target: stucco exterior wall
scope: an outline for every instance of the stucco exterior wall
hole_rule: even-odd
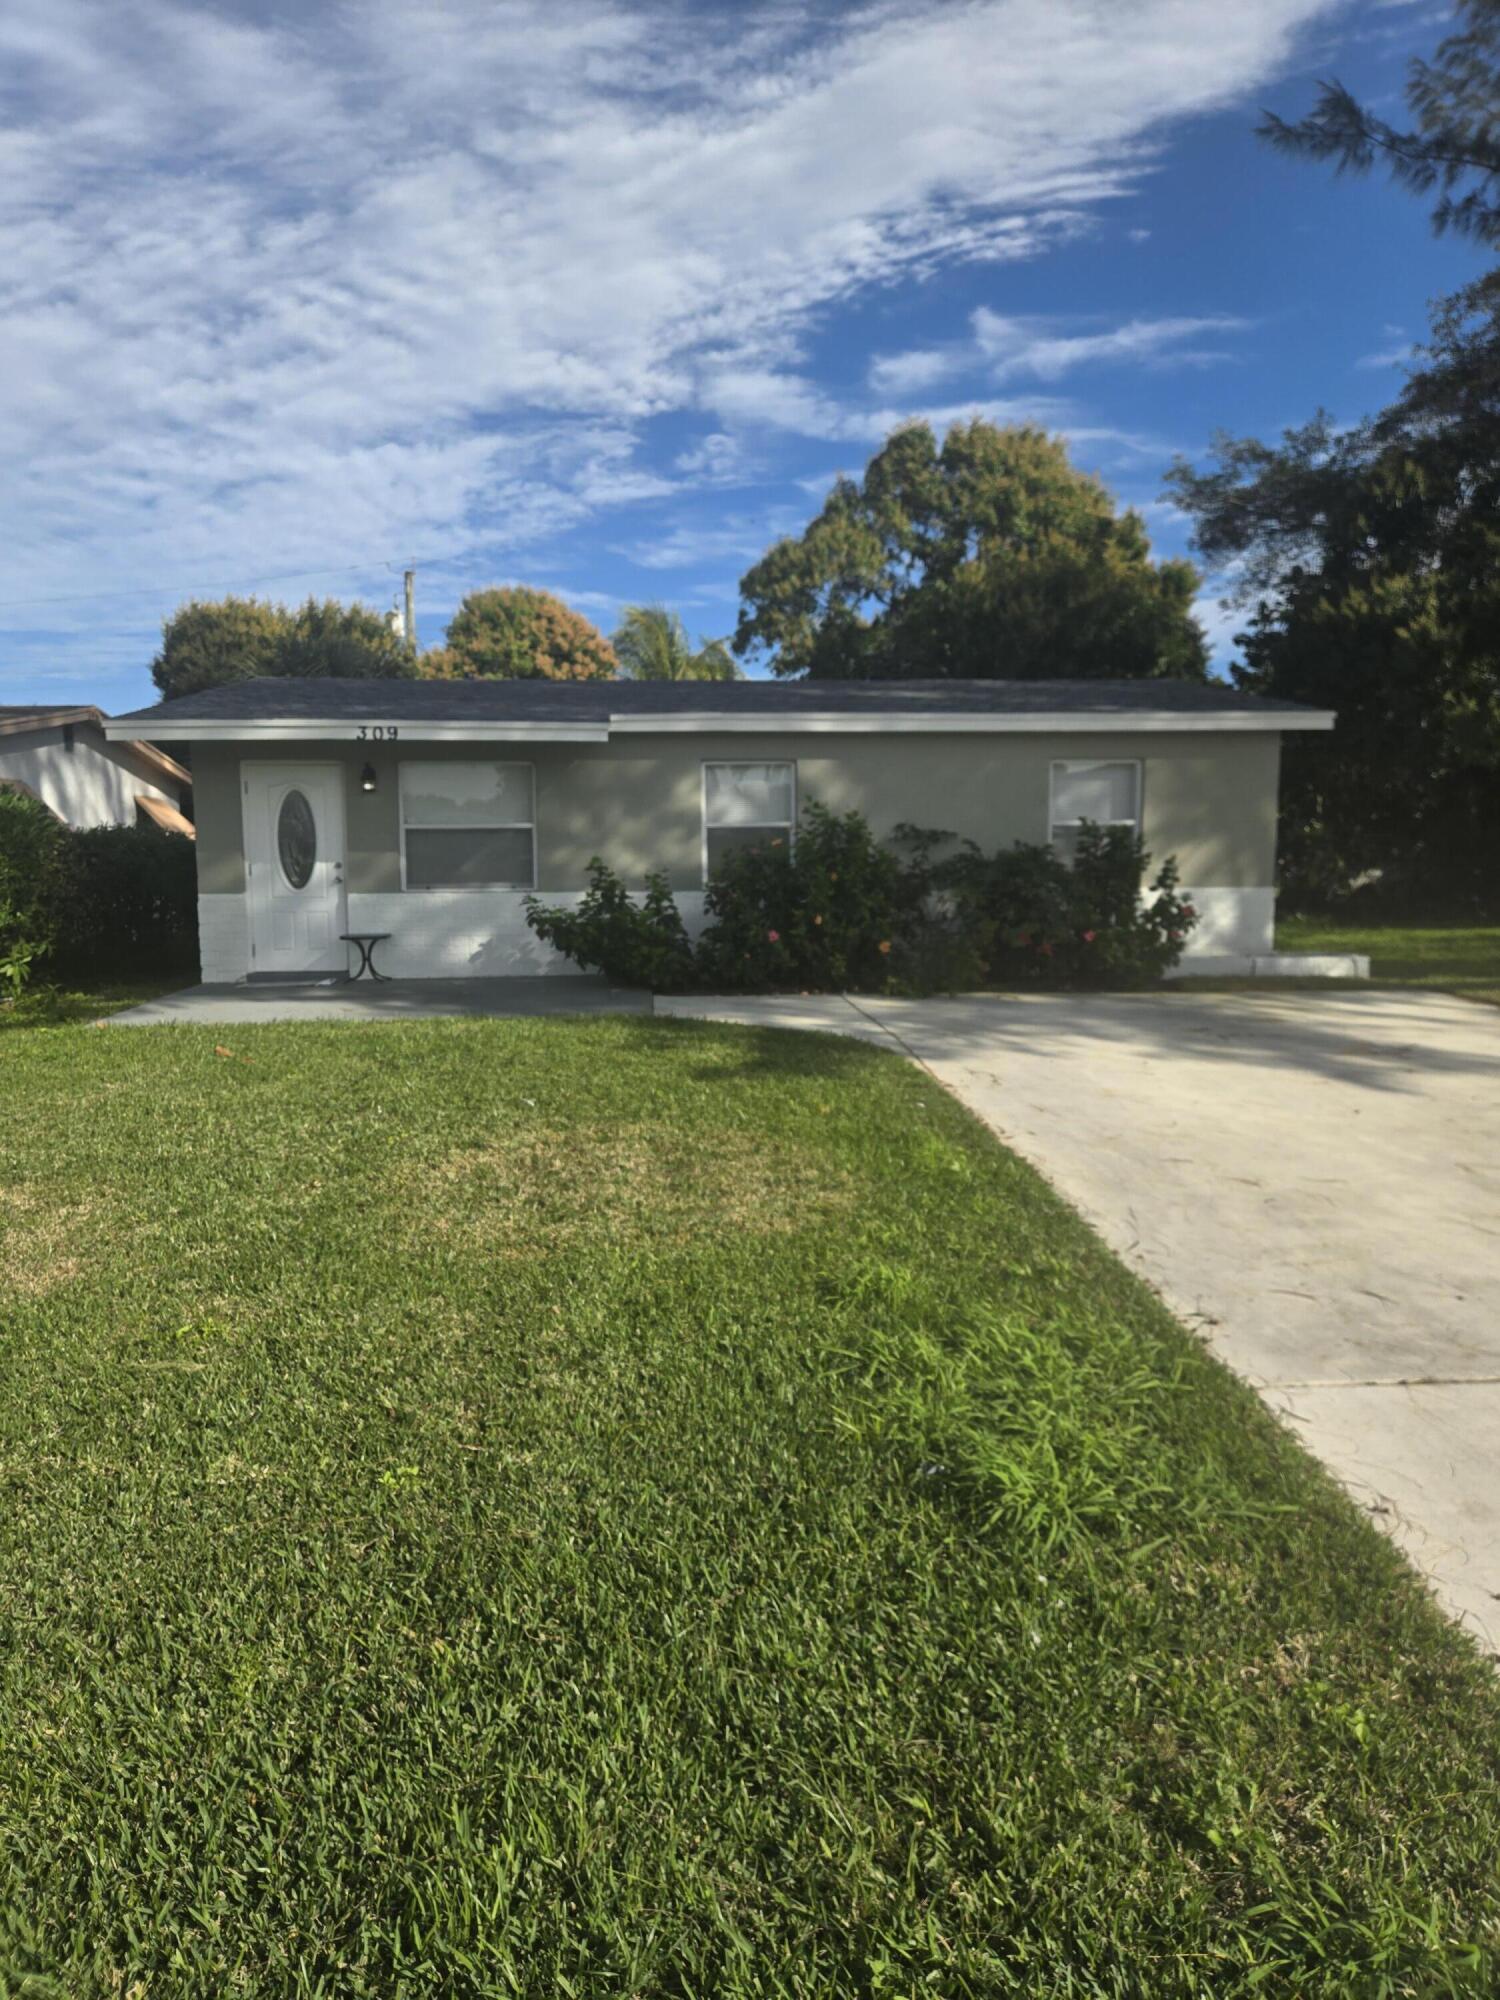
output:
[[[702,887],[702,767],[705,762],[795,761],[800,803],[817,799],[836,811],[859,810],[882,838],[903,821],[945,829],[989,848],[1048,837],[1049,768],[1055,759],[1134,758],[1143,762],[1144,837],[1156,857],[1176,854],[1185,880],[1235,888],[1270,887],[1274,877],[1278,739],[1273,735],[781,735],[733,732],[716,735],[628,735],[602,745],[386,746],[312,743],[278,746],[268,761],[338,761],[346,767],[347,884],[353,894],[401,891],[398,761],[498,757],[531,763],[535,768],[539,891],[580,890],[589,858],[598,853],[633,884],[660,867],[681,891]],[[244,885],[239,745],[199,745],[194,756],[200,886],[205,893],[242,893]],[[356,781],[366,760],[376,768],[377,790],[366,795]]]
[[[76,828],[135,824],[137,796],[147,793],[177,807],[178,795],[144,774],[146,767],[133,755],[128,744],[109,744],[98,729],[81,722],[73,726],[73,749],[66,749],[62,725],[0,737],[0,779],[16,779],[28,785],[59,816]]]
[[[1273,734],[1105,733],[1086,734],[628,734],[602,745],[371,745],[338,741],[270,745],[263,751],[238,744],[194,746],[194,787],[205,978],[230,980],[252,970],[244,856],[241,765],[247,761],[340,763],[346,772],[346,885],[350,928],[389,931],[380,966],[396,976],[569,972],[576,968],[541,945],[526,927],[521,892],[492,889],[402,891],[398,762],[502,758],[534,765],[539,893],[559,901],[577,897],[591,856],[601,855],[635,887],[655,868],[667,871],[691,930],[702,924],[702,767],[706,762],[788,760],[796,763],[799,804],[817,799],[836,811],[859,810],[882,838],[903,821],[973,839],[986,849],[1048,838],[1050,766],[1056,759],[1131,758],[1143,764],[1143,832],[1153,856],[1175,855],[1202,915],[1190,951],[1252,953],[1271,950],[1279,739]],[[360,790],[359,771],[368,760],[377,772],[373,794]]]

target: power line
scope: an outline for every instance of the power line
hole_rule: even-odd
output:
[[[379,559],[322,569],[301,569],[234,581],[199,582],[130,587],[121,590],[4,600],[0,600],[0,611],[23,608],[30,609],[51,605],[64,605],[215,590],[225,592],[252,589],[266,584],[297,579],[308,580],[354,574],[368,574],[376,569],[395,570],[399,568],[434,565],[460,559],[464,551],[415,558]]]

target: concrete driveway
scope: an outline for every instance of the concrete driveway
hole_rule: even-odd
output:
[[[918,1002],[860,999],[658,1000],[657,1012],[837,1030],[895,1046],[926,1066],[1057,1187],[1231,1367],[1252,1383],[1427,1573],[1441,1602],[1491,1648],[1500,1650],[1500,1011],[1443,996],[1378,990],[1269,994],[983,997]]]
[[[502,1018],[651,1011],[651,995],[645,990],[614,987],[593,976],[562,976],[350,981],[340,977],[294,984],[202,985],[170,993],[103,1017],[106,1026],[200,1025],[233,1026],[270,1022],[325,1021],[364,1022],[456,1017]]]

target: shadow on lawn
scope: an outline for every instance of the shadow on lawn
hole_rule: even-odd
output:
[[[719,1038],[729,1033],[737,1038],[734,1058],[698,1064],[690,1073],[695,1081],[707,1082],[746,1077],[819,1078],[841,1080],[868,1073],[871,1063],[902,1052],[886,1038],[863,1038],[834,1030],[718,1022],[687,1017],[659,1016],[638,1026],[724,1047]]]

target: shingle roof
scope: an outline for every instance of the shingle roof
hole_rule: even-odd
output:
[[[801,715],[1022,715],[1032,713],[1114,716],[1137,714],[1200,716],[1286,713],[1289,718],[1309,713],[1301,704],[1243,694],[1228,686],[1168,680],[922,681],[553,682],[544,680],[478,681],[259,678],[230,683],[114,718],[149,731],[153,723],[319,721],[605,723],[611,718],[706,716],[783,718]]]

